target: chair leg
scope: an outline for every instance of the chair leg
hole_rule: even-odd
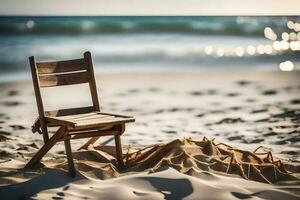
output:
[[[65,148],[67,156],[69,171],[70,176],[74,177],[75,175],[76,177],[76,172],[74,164],[72,151],[71,149],[70,140],[66,140],[64,141],[65,147]]]
[[[47,128],[44,124],[41,129],[42,129],[43,136],[44,144],[49,141],[49,137]]]
[[[116,135],[114,136],[115,138],[116,152],[118,164],[121,169],[124,168],[124,165],[122,153],[122,149],[120,135]]]
[[[42,146],[39,150],[31,159],[25,166],[24,168],[31,168],[35,166],[52,147],[57,143],[62,136],[66,133],[66,128],[64,127],[60,127],[57,132]]]

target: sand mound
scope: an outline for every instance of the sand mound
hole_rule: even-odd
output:
[[[127,168],[123,170],[119,170],[116,164],[115,157],[115,152],[113,147],[91,147],[87,150],[75,152],[74,155],[77,169],[87,176],[95,178],[104,179],[118,176],[129,173],[146,171],[155,172],[171,167],[182,173],[195,176],[194,175],[202,171],[208,171],[221,174],[228,174],[243,177],[241,178],[267,183],[275,183],[283,181],[299,181],[298,177],[290,173],[293,172],[298,172],[298,168],[289,164],[285,164],[280,160],[275,161],[271,153],[258,153],[259,148],[252,152],[237,149],[222,143],[216,144],[214,140],[210,140],[204,137],[202,141],[197,141],[190,139],[175,140],[166,144],[161,144],[150,146],[137,150],[132,150],[129,148],[124,156],[124,160],[126,164]],[[44,162],[46,165],[51,167],[67,169],[65,161],[58,164],[57,161],[53,164],[53,160],[50,162]]]

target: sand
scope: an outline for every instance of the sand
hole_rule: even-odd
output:
[[[97,76],[100,102],[103,111],[136,116],[136,123],[130,124],[122,137],[124,158],[128,168],[120,171],[115,164],[113,141],[111,137],[103,137],[96,145],[85,150],[75,151],[83,144],[83,140],[72,141],[72,145],[78,174],[76,178],[68,178],[66,160],[63,144],[56,145],[45,157],[40,168],[28,171],[20,171],[25,163],[43,143],[41,135],[31,133],[30,128],[37,114],[32,84],[28,81],[0,84],[1,97],[0,102],[0,196],[6,199],[31,198],[36,199],[244,199],[300,199],[299,170],[300,92],[299,72],[236,71],[232,72],[215,72],[144,72],[116,74],[101,74]],[[49,110],[60,108],[80,106],[90,104],[88,92],[83,86],[70,89],[61,88],[57,91],[49,89],[43,93]]]

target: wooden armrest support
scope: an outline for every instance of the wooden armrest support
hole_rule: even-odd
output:
[[[40,129],[41,125],[40,124],[39,118],[36,118],[32,126],[32,131],[33,133],[38,132],[41,134]]]

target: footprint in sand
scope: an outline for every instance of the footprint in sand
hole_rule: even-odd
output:
[[[128,93],[133,94],[135,94],[141,91],[137,89],[130,89],[129,88]]]
[[[178,131],[168,130],[162,130],[162,132],[169,134],[176,134],[177,132]]]
[[[167,111],[170,112],[177,112],[181,110],[180,108],[171,108]]]
[[[190,95],[195,96],[200,96],[204,94],[203,92],[199,91],[193,91],[189,93]]]
[[[59,196],[63,197],[64,196],[66,195],[62,192],[57,192],[56,194]]]
[[[120,97],[125,96],[126,96],[126,93],[115,93],[114,96]]]
[[[275,144],[281,145],[284,144],[289,144],[287,143],[292,144],[299,143],[300,141],[300,136],[298,133],[298,135],[287,137],[285,137],[285,139],[275,142]]]
[[[241,118],[225,118],[215,123],[216,124],[227,124],[240,123],[247,122]]]
[[[159,109],[155,111],[154,110],[153,114],[157,114],[165,112],[165,110],[161,109]]]
[[[167,125],[168,128],[177,128],[173,125]]]
[[[52,199],[57,200],[62,200],[64,198],[62,197],[53,196]]]
[[[131,108],[127,108],[122,111],[127,112],[139,112],[139,110],[137,109]]]
[[[288,87],[285,87],[282,89],[286,91],[289,92],[293,90],[297,90],[297,87],[287,86]]]
[[[249,113],[254,114],[259,113],[268,112],[268,109],[262,108],[264,109],[259,109],[253,110]]]
[[[7,151],[3,150],[0,150],[0,156],[3,157],[9,157],[13,155]]]
[[[6,101],[1,103],[3,104],[3,105],[11,107],[12,106],[18,106],[22,104],[21,102],[15,101]]]
[[[279,153],[286,154],[296,156],[300,155],[300,152],[294,151],[283,151]]]
[[[71,187],[68,185],[66,186],[61,190],[65,191],[69,189]]]
[[[12,90],[8,92],[8,96],[15,96],[19,95],[19,91],[15,90]]]
[[[34,143],[29,144],[28,146],[38,149],[39,149],[39,148],[36,143],[32,142]]]
[[[262,138],[256,138],[258,139],[248,140],[243,140],[243,142],[247,144],[251,144],[260,143],[264,141],[264,139]]]
[[[148,134],[141,132],[135,133],[138,135],[142,135],[143,136]],[[127,136],[131,134],[127,133]]]
[[[13,128],[13,130],[22,130],[26,129],[24,126],[20,125],[10,125],[9,127]]]
[[[191,112],[195,110],[194,108],[185,108],[182,110],[188,111],[186,112]]]
[[[220,106],[222,104],[219,102],[213,102],[209,105],[216,106]]]
[[[144,196],[148,194],[149,193],[145,193],[134,191],[133,192],[134,194],[138,196]]]
[[[241,136],[233,136],[226,138],[230,141],[241,140],[245,137]]]
[[[29,148],[27,146],[23,146],[16,149],[18,151],[29,151]]]
[[[195,117],[200,118],[204,117],[206,115],[204,114],[198,114],[196,115],[195,116]]]
[[[110,102],[107,104],[113,107],[119,104],[115,102]]]
[[[192,131],[189,133],[196,134],[203,135],[203,133],[199,131]]]
[[[280,118],[291,118],[292,120],[295,119],[299,119],[300,117],[300,110],[287,110],[279,114],[274,115],[271,117]]]
[[[148,91],[153,92],[157,92],[161,90],[159,88],[151,87],[153,88],[149,88]]]
[[[267,137],[271,136],[275,136],[279,135],[279,133],[272,131],[267,133],[266,133],[263,135]]]
[[[290,104],[294,104],[295,105],[300,104],[300,99],[294,99],[290,101]]]
[[[138,126],[149,126],[149,124],[144,122],[136,122],[135,125]]]
[[[218,90],[214,89],[209,89],[208,91],[207,89],[207,94],[210,95],[216,95],[218,92]]]
[[[228,93],[224,95],[227,95],[225,96],[232,97],[236,97],[240,95],[239,93]]]
[[[213,110],[208,113],[213,114],[222,114],[226,112],[223,110]]]
[[[11,135],[11,133],[6,131],[0,131],[0,135]]]
[[[258,100],[254,99],[249,98],[249,99],[244,100],[249,103],[252,103],[257,101]]]
[[[237,192],[231,192],[231,194],[235,197],[239,199],[249,199],[253,197],[254,196],[260,194],[257,192],[258,193],[249,194],[245,194]]]
[[[236,84],[241,86],[245,86],[250,84],[253,82],[245,80],[239,80],[241,81],[237,81]]]
[[[237,106],[233,106],[235,107],[231,107],[227,109],[237,111],[242,109],[242,107]]]
[[[275,90],[266,90],[261,93],[264,95],[273,95],[277,94],[277,91]]]
[[[11,139],[5,136],[1,135],[0,136],[0,142],[3,142],[9,140]]]

